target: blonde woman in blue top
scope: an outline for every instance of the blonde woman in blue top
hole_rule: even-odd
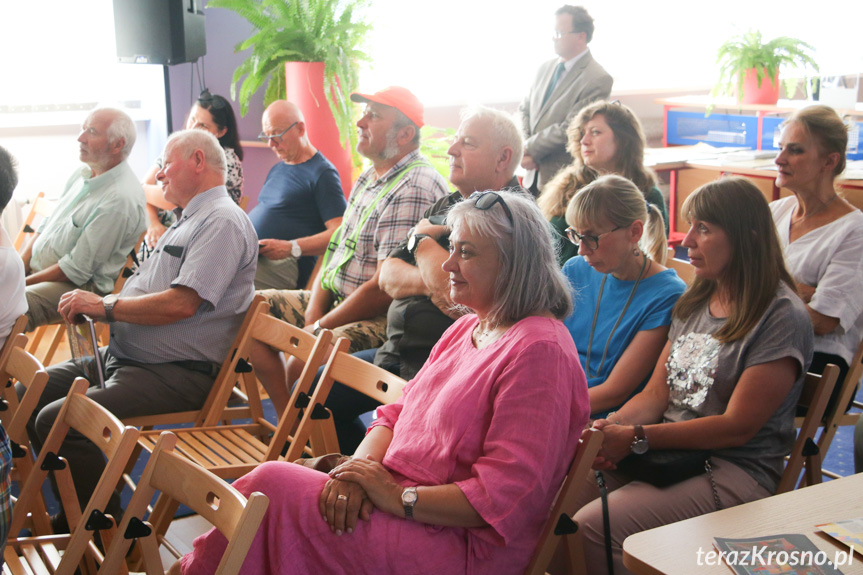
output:
[[[562,270],[571,284],[575,310],[564,322],[571,333],[587,376],[592,418],[605,417],[644,387],[667,340],[672,308],[686,287],[674,271],[663,267],[667,247],[662,214],[656,207],[647,203],[642,192],[630,181],[615,174],[601,177],[578,192],[569,204],[566,214],[568,240],[578,246],[578,255],[567,262]]]

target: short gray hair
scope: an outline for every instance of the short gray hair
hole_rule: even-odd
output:
[[[179,151],[184,159],[191,157],[194,152],[199,149],[203,151],[206,165],[212,170],[220,172],[224,178],[226,174],[226,158],[225,153],[215,136],[203,130],[189,129],[173,133],[169,138],[164,149],[172,146]]]
[[[506,212],[500,205],[487,210],[474,209],[478,197],[472,197],[453,206],[447,214],[447,222],[455,234],[464,228],[477,235],[494,239],[499,252],[501,266],[495,282],[494,304],[489,314],[489,320],[494,324],[515,322],[530,316],[550,311],[558,320],[567,316],[573,311],[569,285],[558,264],[550,226],[531,197],[521,192],[502,191],[497,193],[512,213],[512,224]]]
[[[523,157],[523,149],[524,145],[521,131],[510,115],[500,110],[484,106],[478,105],[463,109],[460,113],[460,118],[462,122],[472,119],[489,120],[492,126],[492,136],[493,145],[499,149],[510,147],[513,153],[510,163],[507,167],[507,178],[512,178]]]
[[[99,112],[109,112],[112,116],[112,120],[107,129],[107,133],[109,144],[113,144],[122,137],[124,140],[124,146],[121,152],[122,160],[127,159],[131,152],[136,141],[136,129],[133,121],[129,115],[122,110],[110,107],[101,107],[93,110],[90,115]]]

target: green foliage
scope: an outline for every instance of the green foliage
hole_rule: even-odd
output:
[[[760,31],[752,30],[732,38],[720,47],[717,54],[717,63],[720,68],[720,77],[712,92],[713,96],[733,93],[736,86],[738,102],[742,101],[744,77],[747,70],[755,68],[759,88],[765,77],[771,79],[775,78],[779,72],[780,68],[784,71],[795,70],[806,70],[807,65],[816,71],[820,69],[810,53],[815,49],[810,45],[800,40],[784,36],[776,38],[764,44]],[[790,95],[790,85],[786,81],[786,93]],[[796,79],[792,79],[790,83],[796,88]]]
[[[358,88],[358,66],[371,60],[364,50],[365,40],[372,27],[361,14],[369,0],[210,0],[207,8],[221,8],[233,11],[249,21],[255,29],[251,36],[235,46],[236,53],[252,49],[249,57],[238,66],[232,78],[231,97],[240,102],[240,114],[246,116],[251,98],[266,83],[264,106],[286,97],[284,63],[290,61],[325,62],[324,90],[343,141],[353,149],[356,144],[353,110],[349,95]]]

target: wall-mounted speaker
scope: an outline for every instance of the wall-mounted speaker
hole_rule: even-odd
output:
[[[191,62],[206,54],[206,43],[204,13],[198,8],[199,0],[113,0],[116,44],[118,60],[124,63],[137,63],[170,65]]]

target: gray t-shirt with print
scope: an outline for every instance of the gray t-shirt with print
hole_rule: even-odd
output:
[[[723,344],[711,336],[724,325],[725,319],[711,317],[707,305],[683,321],[674,318],[669,333],[671,347],[667,364],[669,391],[669,405],[664,414],[664,421],[675,422],[724,413],[741,374],[749,367],[788,357],[794,358],[800,367],[799,375],[790,392],[779,408],[756,435],[742,446],[715,450],[713,455],[732,462],[746,471],[762,486],[771,492],[775,491],[783,470],[784,456],[790,452],[795,438],[794,415],[805,375],[813,355],[813,329],[806,307],[796,294],[783,283],[762,318],[746,336],[738,340]]]

